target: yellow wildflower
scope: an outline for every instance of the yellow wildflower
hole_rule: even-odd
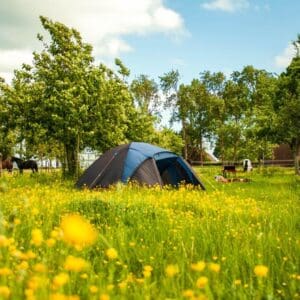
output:
[[[98,291],[98,287],[94,285],[91,285],[89,288],[90,293],[93,294],[97,293]]]
[[[0,235],[0,247],[7,247],[9,245],[9,241],[6,236],[2,235]]]
[[[10,298],[9,297],[11,293],[10,289],[6,286],[0,286],[0,297],[6,298]]]
[[[52,230],[50,235],[51,237],[51,238],[55,239],[59,238],[60,235],[58,229],[53,229],[55,230]]]
[[[67,297],[67,300],[80,300],[80,297],[77,295],[71,295]]]
[[[208,281],[208,278],[206,276],[202,276],[198,278],[196,282],[196,286],[199,288],[203,288],[207,285]]]
[[[47,266],[41,263],[38,263],[34,265],[33,268],[34,271],[39,273],[43,273],[47,272]]]
[[[46,243],[49,248],[51,248],[56,244],[56,240],[54,238],[50,238],[46,240]]]
[[[236,279],[235,281],[234,279],[234,285],[241,285],[241,280],[240,279]]]
[[[22,261],[17,267],[18,270],[27,270],[29,267],[29,265],[27,261]]]
[[[34,207],[31,212],[32,215],[35,216],[39,214],[39,212],[38,208]]]
[[[112,248],[110,248],[105,251],[107,252],[105,252],[107,257],[111,260],[116,259],[118,256],[118,251],[117,253],[116,249]]]
[[[13,222],[15,226],[16,225],[18,225],[22,222],[21,221],[19,218],[15,218]]]
[[[216,263],[210,263],[209,265],[209,269],[214,272],[217,273],[221,272],[220,271],[220,265]]]
[[[110,300],[110,296],[107,294],[101,294],[99,298],[99,300]]]
[[[147,266],[144,266],[144,271],[152,272],[153,271],[153,267],[149,265],[145,265]]]
[[[143,275],[146,279],[147,278],[151,277],[151,272],[149,271],[144,271],[146,270],[143,271]]]
[[[171,264],[169,265],[165,268],[165,273],[167,277],[173,277],[180,272],[179,271],[178,265],[175,265]]]
[[[57,275],[53,278],[53,283],[55,287],[60,287],[66,284],[69,280],[69,275],[65,273],[61,273]]]
[[[147,265],[145,266],[144,266],[143,270],[143,274],[145,278],[147,278],[151,277],[152,272],[153,270],[152,266],[148,265]]]
[[[67,257],[65,262],[64,265],[64,269],[70,271],[79,272],[89,267],[87,261],[82,258],[78,257],[75,257],[70,255],[70,256]]]
[[[34,294],[34,290],[30,289],[25,289],[24,293],[26,297],[26,300],[34,300],[36,299]]]
[[[204,270],[206,265],[204,261],[199,261],[199,262],[191,264],[191,268],[193,271],[197,271],[200,272]]]
[[[254,272],[257,277],[267,277],[267,276],[269,270],[267,266],[261,265],[257,265],[256,267],[255,265]]]
[[[9,268],[5,267],[1,268],[0,269],[0,276],[7,276],[12,274],[12,272]]]
[[[194,291],[190,289],[186,289],[188,290],[184,290],[182,294],[184,296],[182,297],[189,298],[193,298],[194,296]]]
[[[28,289],[33,290],[33,291],[38,289],[39,285],[40,287],[41,279],[39,277],[35,276],[32,277],[32,279],[31,277],[27,283],[27,285]]]
[[[31,250],[29,250],[25,253],[26,259],[32,259],[36,258],[37,255]]]
[[[95,242],[97,237],[97,233],[93,226],[86,220],[82,217],[73,213],[72,215],[68,215],[64,216],[61,222],[60,227],[61,227],[64,241],[73,246],[77,246],[82,247],[91,245]]]
[[[41,245],[43,241],[43,235],[41,230],[39,229],[33,229],[31,233],[31,243],[36,246],[41,246]]]
[[[50,300],[66,300],[69,298],[65,295],[60,293],[55,293],[50,295]]]
[[[86,273],[84,273],[80,275],[80,278],[85,279],[89,278],[88,277],[88,274]]]
[[[145,282],[144,278],[136,278],[135,281],[140,284],[143,284]]]

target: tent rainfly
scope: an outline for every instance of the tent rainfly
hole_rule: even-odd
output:
[[[167,150],[150,144],[137,142],[132,143],[119,146],[109,150],[102,155],[88,168],[85,171],[76,184],[77,187],[86,187],[90,188],[101,187],[107,187],[115,183],[133,181],[147,185],[167,185],[178,186],[182,181],[188,184],[199,185],[205,191],[205,187],[197,177],[193,170],[183,158],[172,152]]]

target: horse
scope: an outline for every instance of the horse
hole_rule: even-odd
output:
[[[17,165],[21,174],[22,174],[24,169],[31,169],[33,173],[38,172],[38,167],[37,162],[33,160],[29,160],[25,161],[21,159],[16,157],[12,157],[11,161],[14,162],[16,162]]]
[[[0,170],[0,174],[2,170],[5,169],[6,169],[11,173],[13,169],[13,164],[11,159],[9,158],[7,158],[3,160],[0,160],[0,165],[1,163]]]

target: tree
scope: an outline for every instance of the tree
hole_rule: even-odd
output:
[[[158,91],[158,86],[155,81],[147,76],[142,74],[132,81],[130,88],[134,98],[136,104],[141,113],[148,114],[152,116],[160,116],[159,110],[160,104],[160,99]]]
[[[165,107],[173,109],[172,115],[171,122],[180,121],[182,126],[182,136],[184,143],[184,148],[183,155],[186,160],[188,157],[188,147],[187,124],[187,112],[188,108],[186,104],[182,98],[180,101],[179,90],[179,84],[180,76],[178,70],[171,70],[170,72],[166,73],[162,76],[160,76],[160,85],[162,90],[166,97]]]
[[[12,154],[13,148],[17,141],[17,136],[16,132],[13,128],[12,124],[14,121],[14,115],[9,102],[9,95],[13,92],[9,85],[5,83],[4,79],[0,78],[0,153],[4,159]]]
[[[60,23],[52,21],[44,17],[40,17],[42,25],[50,35],[50,42],[45,42],[44,38],[39,33],[38,38],[43,44],[44,48],[40,53],[34,53],[33,66],[23,65],[22,69],[16,72],[9,101],[15,112],[16,120],[15,126],[19,130],[21,138],[30,141],[35,145],[55,141],[57,148],[65,149],[61,159],[63,166],[64,175],[79,176],[79,160],[78,155],[80,150],[87,146],[103,151],[111,147],[128,141],[127,137],[131,135],[128,131],[135,121],[136,113],[133,103],[133,99],[124,80],[129,71],[118,58],[115,63],[119,66],[118,75],[104,65],[95,66],[93,63],[92,48],[89,44],[84,43],[79,33],[75,29],[71,29]]]
[[[182,137],[171,129],[165,127],[158,131],[157,131],[152,141],[152,143],[153,143],[163,148],[165,148],[179,155],[181,155],[183,146],[183,142]]]
[[[277,117],[275,127],[277,134],[277,141],[288,143],[293,151],[295,164],[295,174],[300,175],[299,163],[300,159],[300,54],[300,34],[294,44],[297,55],[292,60],[286,71],[281,74],[279,78],[276,98],[274,102],[274,107]]]
[[[212,73],[208,71],[203,71],[205,72],[200,73],[200,79],[203,84],[210,95],[211,116],[210,121],[210,127],[212,130],[212,141],[218,145],[218,151],[217,155],[223,163],[225,157],[225,150],[226,146],[225,142],[226,132],[226,126],[227,117],[224,97],[224,90],[226,82],[226,76],[221,72]]]
[[[204,147],[204,141],[211,138],[213,129],[212,124],[213,124],[212,119],[213,115],[212,113],[213,109],[211,100],[211,96],[208,92],[205,86],[201,81],[197,79],[193,79],[190,85],[181,85],[179,89],[179,104],[186,116],[186,123],[187,133],[189,140],[189,146],[193,148],[199,150],[200,157],[200,161],[203,161]]]

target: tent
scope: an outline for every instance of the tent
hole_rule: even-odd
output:
[[[146,143],[132,142],[132,143],[119,146],[109,150],[102,155],[88,168],[85,171],[76,184],[77,188],[85,186],[89,188],[100,187],[106,187],[117,182],[121,182],[125,183],[129,181],[135,181],[141,184],[152,185],[170,185],[177,186],[182,182],[195,185],[199,185],[204,190],[205,188],[192,169],[183,158],[172,152],[162,148]]]

